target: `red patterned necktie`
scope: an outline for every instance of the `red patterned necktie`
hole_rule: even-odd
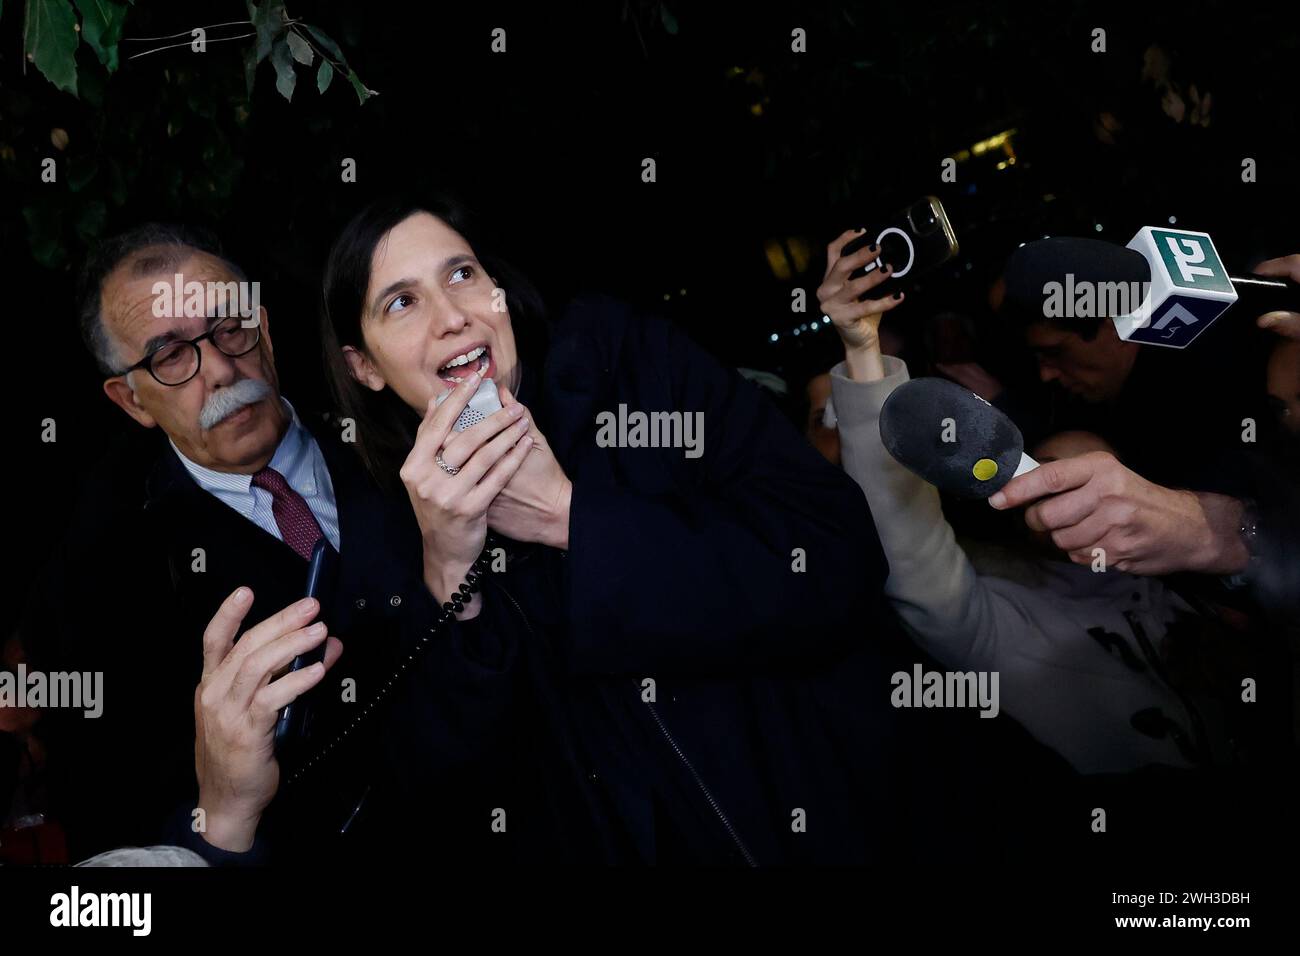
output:
[[[284,542],[305,559],[309,560],[315,544],[323,536],[320,527],[305,501],[288,483],[280,473],[268,466],[252,476],[252,484],[269,492],[273,498],[272,511]]]

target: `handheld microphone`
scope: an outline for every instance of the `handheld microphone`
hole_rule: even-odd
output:
[[[884,448],[901,464],[942,491],[970,498],[987,498],[1005,486],[1011,479],[1036,467],[1038,463],[1024,453],[1023,435],[1008,417],[979,396],[945,379],[929,377],[912,380],[893,390],[882,407],[878,424]]]
[[[1016,306],[1048,318],[1111,318],[1121,339],[1176,348],[1185,348],[1234,303],[1243,300],[1253,313],[1300,310],[1300,285],[1285,280],[1254,276],[1229,277],[1208,234],[1144,226],[1125,248],[1094,239],[1054,237],[1025,244],[1010,257],[1006,273],[1007,297]]]
[[[489,378],[484,378],[466,406],[459,415],[453,425],[453,430],[458,432],[463,431],[502,408],[497,387],[495,381]],[[453,393],[453,389],[448,389],[436,397],[435,405],[439,406]]]

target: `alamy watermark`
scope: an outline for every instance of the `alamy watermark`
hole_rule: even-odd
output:
[[[1095,282],[1087,280],[1076,282],[1073,273],[1067,273],[1064,283],[1055,281],[1043,285],[1043,316],[1048,319],[1065,318],[1097,319],[1140,314],[1147,301],[1151,286],[1151,282]]]
[[[170,281],[160,280],[151,287],[154,298],[152,310],[154,316],[160,318],[195,317],[241,317],[243,327],[254,327],[260,320],[260,283],[256,281],[183,281],[183,276],[177,272]]]
[[[597,432],[596,439],[597,447],[642,448],[683,448],[687,459],[702,457],[704,440],[704,412],[628,411],[627,405],[620,403],[617,412],[603,411],[596,415]]]
[[[896,708],[979,708],[981,718],[994,718],[1000,713],[999,694],[999,673],[982,671],[957,672],[924,671],[921,664],[916,663],[911,673],[904,671],[895,672],[891,678],[891,704]]]
[[[50,926],[58,928],[101,927],[115,927],[130,928],[134,936],[149,936],[151,931],[152,894],[148,892],[82,892],[79,885],[73,885],[67,893],[56,893],[51,896]]]
[[[19,663],[14,672],[0,670],[0,708],[71,709],[83,709],[85,717],[93,719],[101,716],[103,703],[102,694],[103,672],[54,672],[28,671],[25,663]]]

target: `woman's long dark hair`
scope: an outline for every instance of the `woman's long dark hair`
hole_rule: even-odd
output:
[[[365,206],[347,225],[332,245],[324,273],[320,336],[330,393],[342,417],[355,421],[356,444],[365,466],[380,487],[396,494],[402,487],[397,474],[411,447],[421,418],[388,387],[376,392],[353,380],[342,347],[349,345],[365,353],[361,324],[365,294],[369,284],[371,264],[376,247],[393,228],[415,213],[428,212],[465,237],[482,265],[505,292],[520,365],[529,365],[537,375],[547,339],[547,312],[541,296],[529,280],[496,253],[496,245],[472,209],[448,191],[419,196],[399,196],[378,200]]]

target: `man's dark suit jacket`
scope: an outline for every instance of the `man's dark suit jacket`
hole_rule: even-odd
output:
[[[202,673],[202,636],[213,611],[237,586],[250,585],[255,596],[240,633],[303,596],[307,562],[288,546],[199,487],[161,434],[129,435],[90,475],[63,542],[30,600],[19,633],[32,669],[104,672],[103,715],[89,720],[78,711],[48,711],[37,728],[47,747],[50,810],[68,832],[72,860],[118,846],[183,841],[218,862],[226,858],[202,844],[188,826],[197,791],[194,761],[194,695]],[[400,647],[412,647],[435,621],[438,610],[421,581],[420,541],[407,504],[381,496],[354,454],[323,419],[303,420],[317,439],[331,474],[338,509],[340,537],[339,587],[329,616],[330,632],[344,640],[344,654],[316,690],[315,746],[361,711],[396,662]],[[304,781],[302,807],[284,785],[273,809],[294,818],[280,834],[326,834],[340,830],[365,792],[366,736],[358,733],[358,744],[326,761]],[[481,699],[501,673],[477,662],[454,626],[446,627],[426,656],[451,708],[462,692]],[[453,761],[474,751],[450,740],[434,739],[429,748]],[[344,700],[343,680],[355,681],[354,699]],[[456,729],[472,734],[468,716]]]

